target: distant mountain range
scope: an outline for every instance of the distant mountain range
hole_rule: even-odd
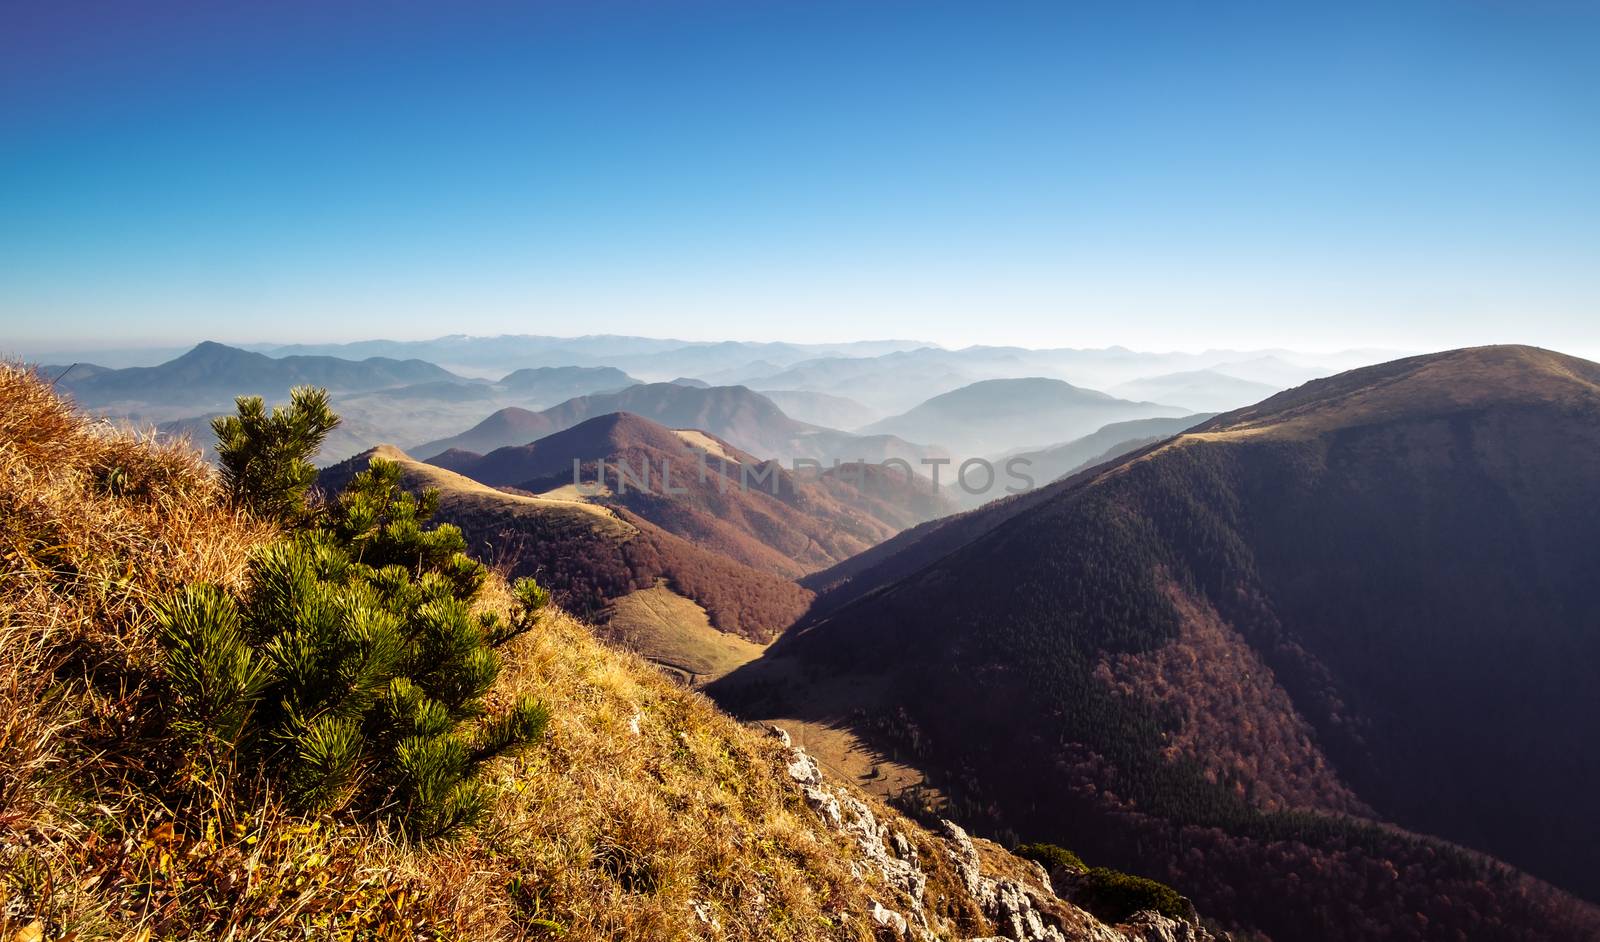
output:
[[[942,456],[942,451],[885,434],[857,435],[811,425],[790,418],[771,400],[742,386],[698,388],[671,383],[640,384],[617,392],[578,397],[537,413],[519,409],[502,409],[462,434],[425,443],[412,450],[428,459],[451,449],[484,453],[509,445],[521,445],[594,417],[616,412],[630,412],[674,428],[690,428],[705,431],[761,458],[788,461],[798,458],[830,463],[834,460],[880,463],[886,458],[898,458],[919,467],[922,458]]]
[[[1600,899],[1600,767],[1588,757],[1600,736],[1600,512],[1600,365],[1530,347],[1488,347],[1399,360],[1311,382],[1045,488],[921,526],[805,582],[823,593],[807,617],[762,658],[713,686],[713,693],[748,716],[840,725],[927,771],[954,811],[1030,840],[1054,841],[1181,886],[1205,912],[1280,940],[1585,939],[1600,937],[1595,909],[1480,854],[1490,854],[1590,900]]]
[[[1391,351],[1356,350],[1327,354],[1307,354],[1280,350],[1258,351],[1213,350],[1201,353],[1151,353],[1116,347],[1100,349],[1039,349],[974,346],[953,351],[931,346],[889,352],[874,356],[830,356],[783,365],[758,362],[703,377],[717,383],[746,385],[765,390],[802,390],[846,396],[883,412],[898,413],[939,394],[982,380],[1039,377],[1064,380],[1082,388],[1105,390],[1122,384],[1186,373],[1210,371],[1232,380],[1259,383],[1273,388],[1241,401],[1255,401],[1267,393],[1345,369],[1380,362],[1398,355]],[[1208,402],[1191,403],[1163,397],[1124,395],[1207,412],[1216,407]],[[1190,391],[1207,394],[1204,385]],[[1243,392],[1236,387],[1227,396]]]
[[[303,383],[328,386],[350,426],[330,445],[326,460],[336,460],[384,440],[412,449],[449,437],[502,407],[540,411],[572,398],[622,389],[640,379],[708,386],[742,385],[771,392],[789,417],[813,426],[851,432],[964,386],[991,379],[1055,378],[1089,390],[1116,387],[1121,397],[1205,412],[1229,406],[1343,367],[1382,359],[1378,350],[1309,355],[1287,351],[1212,351],[1196,354],[1150,353],[1121,349],[1039,349],[977,346],[952,351],[913,341],[888,340],[835,344],[698,342],[632,337],[455,336],[426,341],[363,341],[346,344],[238,347],[208,342],[174,357],[159,349],[100,351],[112,360],[96,366],[93,354],[52,354],[45,372],[51,379],[67,371],[59,387],[95,413],[139,425],[178,423],[196,426],[231,407],[233,397],[244,392],[281,403],[292,385]],[[1040,441],[1032,436],[1005,443],[1006,448],[1041,447],[1063,431]],[[795,454],[832,456],[834,448],[812,444]],[[376,440],[356,434],[362,427],[382,430]],[[885,454],[895,454],[896,443],[884,441]]]
[[[727,341],[710,342],[604,335],[565,338],[527,335],[477,337],[457,335],[419,341],[372,340],[333,344],[235,344],[239,348],[272,356],[329,356],[356,360],[378,357],[401,360],[420,359],[472,378],[495,379],[519,368],[550,366],[609,366],[653,382],[688,376],[716,385],[742,384],[765,389],[802,389],[849,396],[885,411],[901,411],[940,392],[981,379],[1045,376],[1100,390],[1139,378],[1178,372],[1211,369],[1238,378],[1285,387],[1350,368],[1393,359],[1400,351],[1361,350],[1321,353],[1275,349],[1161,353],[1122,348],[1041,348],[974,346],[953,350],[916,340],[881,340],[826,344]],[[180,348],[120,348],[107,347],[72,351],[3,351],[31,362],[65,364],[87,361],[107,367],[154,366],[185,352]],[[887,383],[904,401],[885,406],[866,393],[805,383],[869,378],[871,374],[900,373],[911,382],[903,388]],[[800,371],[787,383],[759,382],[791,370]],[[954,381],[939,389],[941,372]]]
[[[702,427],[763,458],[877,461],[895,457],[918,465],[924,457],[989,455],[1079,438],[1112,421],[1187,413],[1199,406],[1257,398],[1275,387],[1242,377],[1253,374],[1283,378],[1315,371],[1278,353],[1147,354],[1124,350],[1040,350],[976,347],[953,351],[902,341],[823,345],[684,342],[643,338],[455,337],[423,342],[370,341],[353,344],[272,348],[272,355],[207,341],[159,365],[113,369],[86,363],[45,369],[83,407],[108,418],[190,434],[197,444],[207,445],[209,418],[230,410],[237,394],[260,395],[273,404],[285,401],[290,388],[304,383],[329,388],[346,425],[328,441],[321,461],[332,462],[387,441],[426,455],[454,446],[482,453],[507,444],[522,444],[598,414],[626,410],[681,427]],[[1070,372],[1108,378],[1137,373],[1118,390],[1153,397],[1126,403],[1056,377]],[[710,383],[732,375],[749,376],[772,393],[755,402]],[[409,354],[465,358],[474,365],[460,374],[428,360],[385,355]],[[671,383],[641,383],[617,363],[640,363],[643,375],[674,375]],[[1220,361],[1214,368],[1160,374],[1161,365]],[[721,404],[692,403],[668,388],[695,389]],[[497,359],[515,368],[474,377]],[[344,359],[324,351],[366,356]]]
[[[632,377],[614,368],[565,366],[518,369],[497,380],[466,379],[427,362],[376,357],[358,361],[318,355],[274,357],[208,342],[158,366],[110,369],[88,364],[40,368],[88,411],[140,425],[154,424],[164,433],[188,435],[198,446],[210,447],[209,419],[231,410],[238,395],[260,395],[273,405],[287,401],[289,390],[298,384],[329,388],[343,423],[324,445],[323,462],[334,462],[389,440],[409,445],[455,430],[501,407],[543,407],[592,392],[617,390],[637,383]]]
[[[733,382],[771,390],[821,393],[843,396],[862,403],[882,414],[903,411],[937,394],[969,384],[980,377],[937,349],[918,349],[868,358],[835,356],[808,360],[779,371],[742,370],[716,377],[719,382]]]
[[[895,435],[906,439],[937,443],[961,458],[990,456],[1022,446],[1060,442],[1086,435],[1109,423],[1149,417],[1174,417],[1189,414],[1187,409],[1147,402],[1130,402],[1049,378],[985,380],[934,397],[905,413],[868,425],[862,432]]]
[[[1193,410],[1219,412],[1251,405],[1280,391],[1284,386],[1242,379],[1214,370],[1209,369],[1174,373],[1138,379],[1114,386],[1107,390],[1109,394],[1126,399],[1171,402]]]
[[[294,385],[315,385],[337,392],[359,392],[424,383],[462,380],[434,364],[415,359],[399,360],[377,357],[356,361],[324,356],[297,356],[275,358],[211,342],[203,342],[181,356],[157,366],[68,372],[56,385],[85,406],[98,406],[125,400],[162,404],[210,404],[242,395],[281,397]]]
[[[706,378],[705,374],[743,367],[757,361],[778,365],[829,355],[864,357],[927,346],[919,341],[891,340],[820,344],[726,341],[708,342],[602,335],[569,338],[525,335],[489,337],[452,336],[422,341],[364,341],[343,344],[295,345],[261,348],[274,356],[315,354],[348,357],[380,356],[423,359],[448,366],[473,375],[498,376],[516,368],[546,366],[611,366],[656,381],[678,376]]]

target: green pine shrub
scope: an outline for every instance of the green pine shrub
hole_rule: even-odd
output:
[[[1044,866],[1046,870],[1053,873],[1058,870],[1070,872],[1085,872],[1088,868],[1077,854],[1067,849],[1054,844],[1044,843],[1030,843],[1018,846],[1014,852],[1017,856],[1034,861]]]
[[[331,505],[314,514],[307,505],[302,473],[292,467],[307,457],[302,445],[328,428],[325,396],[297,389],[294,404],[262,422],[251,400],[241,400],[236,440],[223,442],[225,463],[240,455],[229,478],[243,504],[302,522],[302,530],[267,546],[252,558],[246,588],[236,597],[214,585],[189,586],[158,607],[156,616],[165,653],[163,672],[167,724],[199,774],[221,775],[229,765],[263,768],[296,808],[307,813],[353,812],[391,817],[413,839],[434,838],[475,822],[490,798],[477,773],[484,762],[541,739],[550,715],[543,705],[526,696],[491,713],[484,702],[502,668],[497,648],[533,627],[550,596],[530,579],[515,584],[512,615],[474,614],[472,603],[489,577],[486,568],[466,555],[464,537],[454,525],[426,526],[437,506],[437,494],[412,495],[401,488],[401,468],[375,459]],[[264,480],[265,496],[250,489]]]
[[[1186,919],[1192,917],[1192,908],[1177,891],[1162,883],[1104,867],[1089,868],[1076,853],[1052,843],[1029,843],[1017,846],[1014,851],[1017,856],[1039,863],[1054,876],[1061,872],[1077,875],[1068,879],[1069,887],[1057,887],[1058,892],[1064,889],[1073,902],[1110,924],[1121,923],[1140,911],[1154,911],[1174,919]]]
[[[1104,867],[1097,867],[1088,869],[1084,882],[1074,897],[1074,902],[1111,925],[1122,922],[1139,912],[1149,910],[1174,919],[1187,919],[1193,910],[1176,890],[1157,881]]]
[[[291,523],[300,522],[308,512],[307,499],[316,478],[316,470],[309,460],[341,420],[332,410],[327,390],[298,386],[292,390],[288,407],[277,407],[268,412],[261,397],[239,397],[236,401],[237,415],[217,417],[212,423],[223,480],[233,501],[263,516]]]

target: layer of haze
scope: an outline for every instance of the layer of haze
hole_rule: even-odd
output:
[[[1421,349],[1510,340],[1600,354],[1600,5],[1552,0],[1301,4],[1243,3],[574,0],[536,3],[8,4],[0,14],[0,339],[10,346],[424,337],[448,333],[623,333],[703,339],[835,340],[896,336],[941,342],[1160,348],[1376,346]]]

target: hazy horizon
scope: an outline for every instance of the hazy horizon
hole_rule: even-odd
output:
[[[213,342],[250,351],[272,353],[297,347],[324,348],[376,343],[421,344],[453,340],[530,339],[534,338],[564,341],[613,339],[650,341],[688,346],[721,343],[810,347],[841,347],[853,345],[899,344],[908,349],[931,348],[954,352],[985,348],[1013,348],[1034,351],[1057,350],[1101,351],[1122,350],[1143,354],[1284,353],[1325,356],[1354,353],[1378,353],[1404,356],[1436,351],[1360,345],[1326,347],[1263,345],[1244,346],[1140,347],[1124,344],[1043,346],[1024,344],[981,343],[957,345],[912,337],[869,336],[804,341],[787,338],[721,337],[703,340],[677,336],[603,333],[575,334],[508,332],[493,334],[462,333],[377,336],[361,336],[346,340],[312,341],[297,339],[223,339],[207,336],[167,341],[130,339],[126,341],[73,338],[7,344],[0,355],[31,357],[50,352],[75,352],[80,353],[188,350],[202,343]]]

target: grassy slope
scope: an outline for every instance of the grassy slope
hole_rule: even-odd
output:
[[[717,630],[711,624],[705,610],[691,600],[673,591],[663,584],[633,592],[612,603],[601,623],[603,636],[682,677],[687,682],[697,684],[722,675],[760,656],[763,646]]]

